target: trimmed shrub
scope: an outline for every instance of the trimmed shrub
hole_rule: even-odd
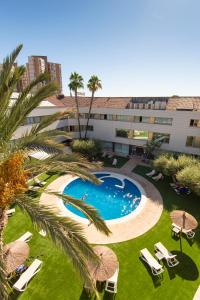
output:
[[[76,139],[78,140],[74,140],[72,144],[72,151],[77,152],[85,156],[90,160],[97,157],[101,154],[102,150],[100,142],[96,140],[84,140]]]
[[[177,180],[183,185],[189,187],[192,191],[198,195],[200,195],[200,163],[196,163],[198,164],[186,167],[177,173],[176,176]]]

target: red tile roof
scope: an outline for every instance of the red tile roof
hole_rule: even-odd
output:
[[[166,102],[166,110],[195,110],[200,111],[200,97],[94,97],[93,108],[104,108],[125,109],[131,107],[133,103],[148,103],[148,101],[154,101],[154,103],[162,101]],[[74,97],[66,96],[60,100],[55,97],[57,96],[53,96],[49,98],[48,97],[48,101],[57,106],[72,108],[76,107]],[[79,107],[88,107],[90,102],[90,97],[78,97]]]

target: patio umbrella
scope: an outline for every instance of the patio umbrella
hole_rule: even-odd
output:
[[[196,229],[198,225],[198,223],[196,219],[190,214],[184,211],[178,210],[174,210],[176,211],[171,212],[170,216],[173,223],[174,223],[180,227],[181,229],[180,236],[180,238],[181,252],[182,250],[181,238],[182,230],[189,230]]]
[[[95,253],[98,255],[99,259],[99,261],[97,262],[88,261],[88,268],[92,277],[97,281],[104,281],[113,276],[118,266],[118,262],[116,254],[109,248],[105,246],[97,246],[93,248]]]
[[[192,229],[196,229],[198,225],[198,223],[196,219],[190,214],[184,211],[178,210],[174,210],[170,215],[173,222],[174,223],[183,229],[189,230]]]
[[[29,254],[29,247],[26,242],[18,241],[14,241],[4,246],[4,254],[5,270],[7,274],[11,273],[12,272],[28,258]]]

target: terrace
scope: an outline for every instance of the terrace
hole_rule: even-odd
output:
[[[120,243],[110,244],[109,247],[113,249],[119,259],[120,270],[119,274],[117,299],[129,299],[131,294],[132,299],[176,299],[192,299],[199,284],[199,271],[200,266],[199,255],[200,235],[197,231],[193,245],[183,238],[183,253],[180,252],[180,247],[179,240],[171,238],[171,223],[169,213],[175,209],[182,209],[188,211],[199,221],[200,211],[199,198],[192,194],[185,196],[181,195],[177,195],[169,185],[170,180],[167,178],[157,183],[145,176],[149,168],[138,164],[132,171],[150,181],[158,190],[162,196],[164,209],[158,222],[154,227],[144,234],[134,239]],[[20,300],[27,299],[35,300],[50,299],[64,299],[68,300],[75,299],[89,299],[83,287],[83,284],[79,278],[64,254],[60,250],[56,249],[50,241],[46,237],[41,237],[33,227],[29,219],[17,210],[15,214],[11,217],[5,232],[6,243],[16,239],[22,234],[27,231],[33,232],[33,237],[29,243],[32,257],[37,257],[42,260],[44,264],[41,270],[32,280],[29,284],[27,290],[21,294],[13,294],[11,298]],[[177,267],[170,269],[165,266],[162,280],[152,276],[148,268],[139,260],[139,251],[146,247],[153,253],[153,245],[159,241],[163,243],[169,250],[176,254],[180,263]],[[49,176],[45,173],[40,179],[47,181],[47,185],[56,179],[58,175]],[[101,299],[112,299],[112,295],[100,291]],[[116,171],[120,174],[120,168]],[[43,192],[42,188],[39,192]]]

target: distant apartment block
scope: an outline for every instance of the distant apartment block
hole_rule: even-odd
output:
[[[21,92],[30,82],[34,80],[41,74],[45,72],[49,73],[50,79],[49,81],[51,82],[55,81],[57,83],[58,89],[58,93],[59,95],[62,91],[62,81],[61,68],[61,64],[50,62],[48,62],[48,60],[47,56],[30,56],[28,57],[28,61],[26,64],[26,70],[21,80],[18,85],[16,90],[17,92]],[[37,85],[33,91],[35,93],[38,89],[47,84],[47,81],[44,81],[44,82]],[[2,68],[2,64],[0,64],[0,72]],[[14,67],[18,65],[16,64],[15,63]]]
[[[59,93],[63,92],[62,91],[62,81],[61,68],[61,64],[50,62],[48,62],[48,71],[50,75],[51,81],[55,81],[57,84],[59,88]]]

